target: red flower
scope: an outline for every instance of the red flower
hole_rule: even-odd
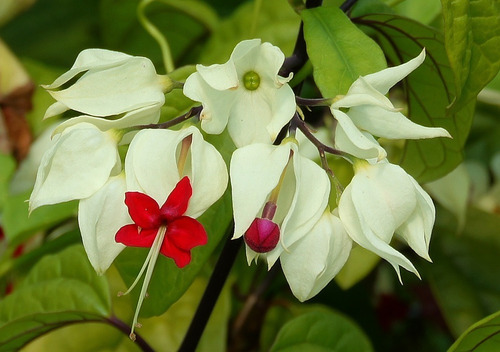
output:
[[[126,192],[125,201],[134,224],[125,225],[116,233],[115,240],[128,246],[139,247],[152,247],[157,236],[165,237],[161,241],[160,253],[174,260],[176,265],[181,268],[187,265],[191,260],[191,249],[196,246],[207,244],[207,237],[206,232],[200,222],[190,217],[182,215],[186,212],[192,193],[192,189],[189,178],[185,175],[177,184],[161,208],[155,200],[146,194],[138,192]]]

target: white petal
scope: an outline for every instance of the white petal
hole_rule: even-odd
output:
[[[412,213],[416,206],[417,202],[414,187],[405,171],[397,165],[386,163],[382,163],[374,165],[368,165],[360,170],[356,170],[356,173],[350,184],[353,204],[360,216],[360,221],[364,222],[381,239],[387,243],[389,243],[396,229],[404,223]]]
[[[199,73],[195,72],[189,76],[184,85],[183,92],[187,97],[195,101],[202,102],[203,106],[203,110],[200,115],[202,129],[206,132],[212,134],[220,134],[224,129],[228,122],[230,111],[234,103],[236,92],[232,90],[229,90],[221,92],[213,88],[205,82]]]
[[[92,265],[98,274],[103,274],[122,250],[125,246],[116,242],[115,237],[116,232],[123,226],[133,222],[130,217],[124,201],[126,188],[124,175],[119,175],[109,179],[107,183],[99,190],[90,197],[80,201],[78,215],[78,220],[84,247],[88,257]]]
[[[267,123],[266,128],[272,142],[274,142],[280,131],[292,118],[296,111],[295,95],[292,89],[289,85],[283,85],[281,88],[272,90],[273,91],[261,89],[263,90],[258,92],[268,99],[272,99],[268,103],[270,107],[271,114],[270,119]]]
[[[255,71],[256,62],[259,58],[261,50],[261,39],[251,39],[242,41],[236,45],[231,55],[230,61],[233,61],[237,71],[238,75],[241,79],[244,74],[249,71]]]
[[[46,119],[63,113],[69,109],[65,104],[58,102],[56,102],[51,105],[50,105],[46,111],[43,119]]]
[[[180,179],[177,166],[176,152],[180,139],[177,131],[167,130],[160,130],[146,129],[137,133],[130,144],[125,161],[125,168],[127,184],[127,189],[133,191],[139,191],[149,195],[160,205],[164,203],[171,192]]]
[[[192,181],[193,194],[188,207],[186,214],[195,218],[199,216],[222,196],[227,187],[228,181],[228,175],[226,165],[222,157],[215,147],[204,140],[197,127],[192,126],[182,131],[184,137],[192,133],[193,136],[191,148],[191,175],[188,175]]]
[[[239,148],[250,144],[259,143],[271,144],[272,140],[265,127],[269,122],[269,118],[271,114],[270,107],[259,99],[258,93],[247,91],[242,89],[238,91],[237,103],[235,103],[231,112],[231,116],[228,122],[228,131],[236,147]]]
[[[120,52],[113,51],[102,49],[85,49],[77,57],[74,64],[71,69],[59,77],[50,85],[42,85],[43,88],[50,90],[59,88],[65,83],[69,81],[79,74],[91,69],[100,70],[118,65],[131,58],[131,56]]]
[[[302,238],[289,248],[289,252],[283,252],[280,258],[281,265],[286,278],[294,295],[302,302],[311,298],[321,291],[333,278],[340,270],[348,259],[352,244],[352,240],[348,236],[339,218],[327,211],[326,211],[309,233]]]
[[[210,66],[196,65],[196,69],[199,74],[204,81],[212,88],[220,91],[230,89],[234,89],[238,88],[239,84],[238,76],[232,60],[230,60],[224,64],[214,64]]]
[[[326,208],[330,192],[330,182],[326,173],[322,168],[312,161],[300,155],[295,144],[292,144],[294,150],[293,161],[293,168],[295,179],[295,189],[291,204],[281,226],[281,238],[280,242],[283,246],[278,246],[267,255],[268,266],[272,266],[282,252],[290,247],[308,233],[321,216]],[[278,200],[278,211],[281,206],[279,198]],[[287,186],[284,181],[283,189]]]
[[[425,58],[425,49],[423,49],[419,55],[413,59],[409,61],[398,66],[388,68],[375,73],[364,76],[364,78],[370,85],[381,93],[385,95],[389,90],[393,86],[407,76],[424,62]]]
[[[290,150],[290,145],[276,146],[261,144],[254,144],[238,149],[233,153],[230,164],[230,177],[232,188],[232,195],[235,229],[233,238],[239,238],[245,233],[254,219],[261,216],[260,212],[262,209],[270,193],[277,185],[282,172],[288,161]]]
[[[274,83],[274,87],[277,88],[281,87],[283,84],[289,81],[289,79],[282,80],[283,78],[279,79],[278,73],[284,63],[285,57],[281,49],[271,44],[266,42],[261,44],[259,54],[255,61],[255,67],[254,71],[258,73],[261,79],[261,82],[269,80],[269,81]]]
[[[428,253],[429,245],[435,218],[435,208],[431,198],[429,196],[415,180],[409,175],[408,176],[415,187],[417,201],[417,205],[414,212],[402,226],[396,231],[418,255],[427,260],[431,261]]]
[[[402,113],[387,110],[376,106],[370,106],[366,105],[351,108],[347,114],[358,128],[365,130],[376,136],[392,139],[416,139],[427,138],[446,137],[451,138],[451,135],[445,129],[438,127],[427,127],[416,124],[407,118]]]
[[[71,86],[62,90],[52,90],[48,87],[50,93],[55,99],[64,104],[69,108],[87,114],[97,116],[109,116],[119,114],[136,109],[153,105],[163,105],[165,99],[160,80],[151,61],[146,58],[133,57],[109,68],[99,70],[91,69],[86,72]]]
[[[394,106],[389,99],[374,88],[362,77],[359,77],[351,86],[347,94],[334,102],[332,105],[332,108],[338,109],[342,107],[347,108],[355,106],[366,105],[372,105],[379,106],[386,109],[391,110],[395,110]]]
[[[160,106],[151,106],[129,112],[119,119],[114,120],[90,116],[84,115],[72,118],[61,123],[54,131],[54,135],[62,132],[67,128],[83,122],[92,124],[102,131],[106,131],[112,129],[123,129],[129,127],[140,125],[144,125],[156,123],[159,121],[160,115]]]
[[[376,157],[379,161],[387,156],[386,151],[375,141],[364,134],[355,126],[350,118],[346,114],[339,110],[331,109],[333,115],[338,122],[336,129],[336,137],[339,136],[339,140],[334,142],[338,148],[359,158],[363,158],[367,155],[370,159]]]
[[[87,123],[82,123],[69,128],[57,139],[52,147],[45,153],[38,171],[35,185],[30,198],[30,211],[42,205],[59,203],[75,199],[82,199],[90,196],[103,186],[109,177],[112,170],[119,168],[120,160],[116,147],[116,142],[113,135],[101,131],[96,127]]]
[[[387,243],[374,234],[370,228],[359,216],[360,215],[354,206],[351,191],[352,187],[350,183],[345,189],[341,197],[339,205],[339,216],[349,236],[357,243],[363,247],[373,252],[386,260],[393,266],[397,273],[400,280],[401,281],[399,266],[401,266],[419,276],[418,272],[409,260],[399,252],[394,249]]]

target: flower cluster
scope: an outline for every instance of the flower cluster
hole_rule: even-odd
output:
[[[46,118],[70,110],[84,114],[65,121],[55,129],[52,145],[43,157],[30,201],[30,210],[48,204],[79,200],[78,219],[84,246],[90,261],[98,273],[103,273],[126,246],[146,247],[150,250],[139,276],[127,292],[134,287],[144,271],[145,277],[134,319],[135,324],[159,253],[172,259],[180,269],[190,263],[192,249],[210,242],[210,235],[196,219],[223,195],[229,180],[226,164],[216,148],[204,140],[200,129],[209,134],[221,134],[226,128],[235,146],[229,165],[234,221],[233,239],[244,237],[248,262],[264,259],[270,269],[278,260],[294,295],[301,301],[311,298],[330,282],[347,261],[353,241],[389,261],[399,274],[400,266],[419,275],[409,259],[389,245],[394,236],[402,239],[420,256],[429,260],[428,248],[435,215],[432,201],[412,177],[401,168],[388,162],[386,152],[375,138],[421,138],[450,137],[445,129],[416,125],[397,110],[386,96],[389,89],[419,66],[425,58],[425,53],[402,65],[361,77],[353,83],[346,95],[331,99],[329,107],[337,125],[335,132],[335,151],[352,162],[356,174],[341,195],[338,205],[330,197],[332,177],[325,158],[321,152],[322,166],[306,157],[294,136],[297,126],[314,138],[298,114],[295,94],[288,83],[293,76],[283,77],[278,74],[285,58],[280,49],[256,39],[239,42],[227,63],[205,67],[199,64],[183,86],[184,95],[201,104],[191,123],[173,131],[157,124],[165,93],[181,85],[164,76],[157,75],[149,59],[98,49],[86,50],[79,55],[73,67],[45,89],[57,100],[47,111]],[[117,146],[129,144],[123,161]],[[283,129],[289,133],[287,138],[276,140]]]

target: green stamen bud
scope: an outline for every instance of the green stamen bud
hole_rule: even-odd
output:
[[[244,74],[243,79],[244,87],[248,90],[252,91],[257,89],[259,87],[260,83],[260,76],[254,71],[249,71]]]

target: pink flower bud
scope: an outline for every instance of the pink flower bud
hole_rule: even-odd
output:
[[[245,242],[252,250],[258,253],[266,253],[274,249],[279,241],[280,235],[280,231],[279,226],[275,223],[268,219],[262,218],[256,218],[252,223],[249,228],[244,235]]]

